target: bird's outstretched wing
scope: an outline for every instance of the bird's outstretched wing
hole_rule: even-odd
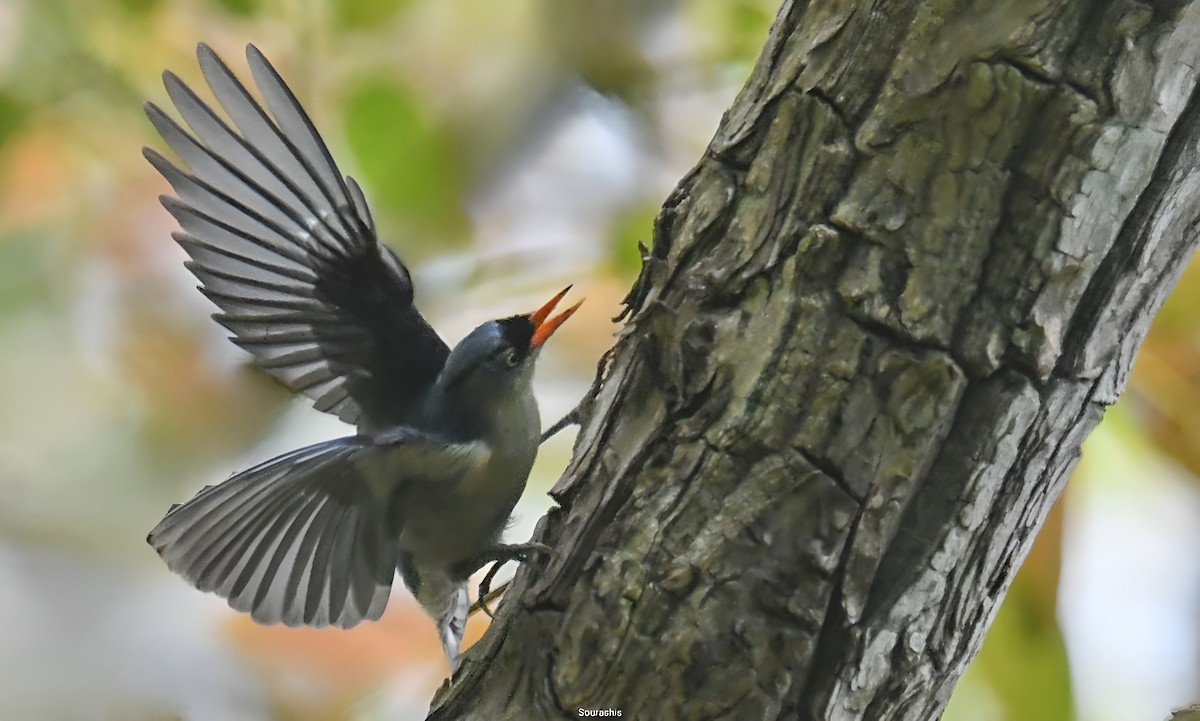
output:
[[[445,478],[458,477],[488,460],[489,449],[481,442],[451,443],[403,426],[374,437],[361,435],[324,442],[280,456],[213,486],[206,487],[186,503],[173,507],[146,538],[173,570],[201,590],[225,597],[230,606],[265,624],[353,627],[363,620],[378,620],[386,606],[398,559],[397,532],[388,516],[388,496],[395,493],[400,483],[430,479],[431,472]]]
[[[205,79],[229,120],[223,119],[173,73],[163,73],[167,92],[191,133],[150,102],[145,107],[150,121],[186,166],[186,171],[147,147],[143,154],[174,188],[177,197],[163,196],[163,203],[183,228],[173,235],[192,259],[187,265],[201,282],[200,290],[223,310],[213,317],[233,333],[231,340],[251,353],[258,364],[292,390],[314,399],[316,409],[329,412],[348,422],[381,427],[406,422],[415,400],[434,382],[448,355],[448,348],[414,307],[411,275],[390,249],[378,243],[372,218],[361,189],[353,179],[341,175],[318,132],[283,80],[255,46],[247,46],[248,65],[264,103],[257,102],[212,49],[202,43],[196,51]]]

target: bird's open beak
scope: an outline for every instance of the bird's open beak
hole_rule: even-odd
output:
[[[558,293],[540,308],[528,317],[534,326],[534,332],[530,342],[530,349],[537,349],[581,306],[582,300],[551,319],[550,314],[558,303],[572,287],[568,286]]]

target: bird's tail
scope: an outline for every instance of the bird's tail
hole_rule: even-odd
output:
[[[272,460],[201,491],[188,502],[173,507],[146,538],[171,568],[199,589],[223,596],[234,609],[250,613],[257,622],[268,624],[351,627],[363,620],[378,620],[387,604],[396,562],[395,542],[386,534],[383,510],[372,496],[355,464],[371,449],[358,436],[313,445]]]
[[[420,605],[435,621],[442,646],[453,671],[457,669],[461,646],[470,609],[468,590],[466,580],[450,575],[442,565],[424,566],[414,563],[414,559],[409,553],[401,553],[398,570]]]
[[[465,583],[460,583],[451,596],[447,608],[436,620],[438,631],[443,647],[451,666],[452,671],[457,670],[459,662],[459,655],[470,607],[468,591]]]

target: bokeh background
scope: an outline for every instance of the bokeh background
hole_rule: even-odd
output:
[[[648,241],[657,206],[701,152],[749,70],[776,8],[776,0],[362,0],[192,0],[0,0],[0,720],[129,719],[419,719],[446,670],[432,627],[399,586],[383,621],[348,632],[260,628],[168,573],[143,538],[171,503],[281,451],[349,432],[346,426],[288,397],[225,341],[169,236],[174,224],[155,198],[167,188],[139,155],[142,144],[161,146],[140,109],[144,99],[167,103],[158,75],[166,67],[196,84],[195,42],[205,40],[244,75],[243,45],[255,41],[276,64],[320,126],[342,168],[362,181],[384,235],[415,271],[420,306],[451,343],[483,319],[532,309],[568,281],[589,301],[546,349],[537,382],[546,424],[582,395],[615,329],[610,321],[638,269],[637,241]],[[1014,586],[979,657],[954,696],[947,719],[1121,721],[1164,718],[1169,709],[1196,699],[1200,685],[1200,449],[1200,264],[1189,270],[1147,339],[1127,393],[1087,444],[1084,460]],[[545,445],[510,537],[527,538],[570,451],[570,433]]]

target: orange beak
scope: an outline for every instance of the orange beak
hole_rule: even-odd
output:
[[[528,317],[534,326],[534,331],[530,344],[530,349],[539,349],[549,338],[582,304],[582,300],[554,317],[549,319],[550,314],[558,303],[572,287],[567,286],[536,311]]]

